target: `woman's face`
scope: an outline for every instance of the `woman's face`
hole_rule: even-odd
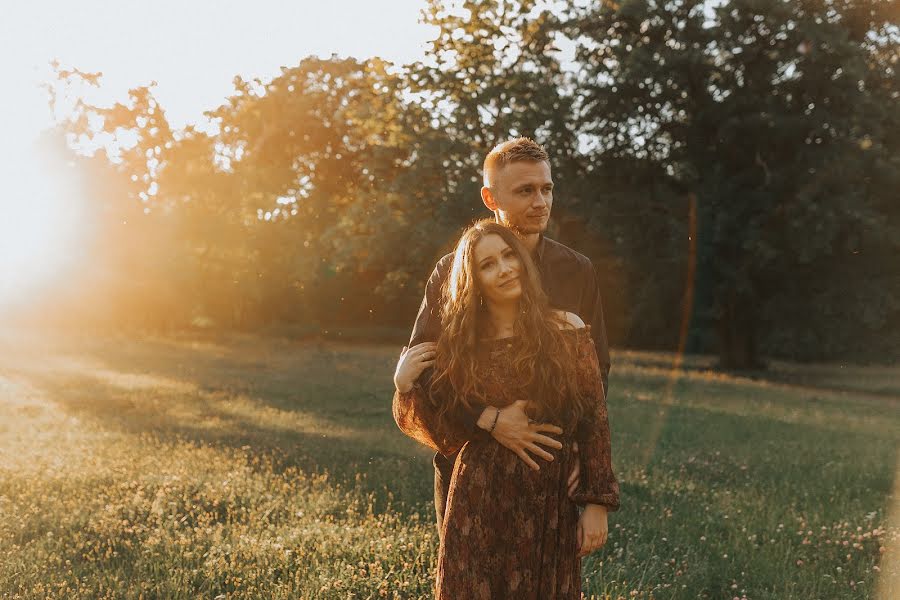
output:
[[[473,247],[475,279],[482,293],[487,301],[500,304],[518,300],[522,292],[522,285],[520,280],[521,268],[521,262],[513,249],[498,234],[487,234]]]

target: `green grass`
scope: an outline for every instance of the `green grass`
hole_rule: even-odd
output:
[[[216,341],[47,338],[7,334],[0,342],[0,598],[429,598],[438,543],[433,518],[431,453],[403,436],[391,420],[391,376],[398,348],[238,336]],[[622,509],[610,516],[610,542],[583,564],[587,597],[678,599],[897,598],[900,529],[897,485],[900,369],[775,364],[770,373],[739,377],[710,372],[708,358],[690,358],[684,371],[672,372],[668,354],[615,353],[609,402],[615,466],[622,488]]]

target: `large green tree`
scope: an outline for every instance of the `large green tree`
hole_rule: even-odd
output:
[[[582,67],[578,113],[582,134],[594,140],[597,156],[651,172],[678,192],[696,198],[698,222],[695,328],[715,327],[721,363],[727,367],[752,367],[760,365],[760,343],[766,340],[777,353],[813,358],[826,344],[873,335],[897,313],[900,289],[886,278],[871,279],[853,258],[862,243],[882,257],[897,249],[896,225],[887,221],[889,191],[895,182],[889,164],[896,159],[896,119],[886,112],[896,97],[894,62],[886,59],[888,48],[896,49],[896,30],[889,26],[885,2],[796,3],[779,0],[733,0],[722,3],[687,1],[656,2],[627,0],[620,3],[604,2],[571,13],[566,30],[578,43],[578,61]],[[877,313],[849,325],[837,322],[837,317],[850,309]],[[777,334],[803,328],[803,322],[819,324],[812,338]],[[873,304],[875,294],[892,300]],[[807,315],[800,324],[794,319],[799,312]],[[829,315],[832,321],[808,315]]]
[[[432,113],[434,128],[441,133],[443,144],[432,149],[439,154],[452,186],[450,200],[459,206],[448,214],[455,221],[481,214],[479,192],[481,186],[480,167],[486,153],[497,143],[518,135],[527,135],[540,140],[550,153],[557,183],[564,187],[578,170],[577,143],[570,120],[573,97],[559,59],[560,50],[556,44],[559,28],[557,16],[545,3],[537,0],[496,0],[452,2],[429,0],[423,14],[423,22],[436,28],[436,33],[424,60],[410,67],[410,89],[421,96],[423,104]]]
[[[283,303],[275,312],[288,319],[291,306],[306,313],[293,318],[331,322],[355,322],[391,318],[382,311],[386,301],[408,300],[416,292],[407,290],[411,270],[418,272],[428,230],[427,209],[445,178],[424,153],[431,129],[428,112],[403,99],[407,86],[398,69],[382,60],[322,59],[308,58],[268,82],[236,80],[235,95],[209,115],[217,124],[216,142],[240,198],[233,203],[258,222],[260,277],[271,282],[265,289],[274,289],[288,281],[295,294],[281,294]]]

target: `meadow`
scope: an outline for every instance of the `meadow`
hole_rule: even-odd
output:
[[[430,598],[437,547],[433,513],[431,452],[401,435],[390,415],[391,375],[399,347],[230,335],[222,338],[145,338],[29,335],[6,329],[0,339],[0,598],[210,598]],[[709,358],[690,358],[673,371],[671,355],[621,351],[614,354],[609,405],[615,468],[622,488],[622,510],[610,515],[610,542],[584,562],[584,597],[603,599],[855,599],[900,597],[900,368],[778,364],[754,377],[716,373]]]

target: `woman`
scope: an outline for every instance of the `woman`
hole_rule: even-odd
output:
[[[536,268],[522,242],[506,227],[485,219],[470,227],[459,240],[443,296],[442,333],[437,343],[419,344],[403,353],[395,374],[394,419],[406,434],[448,456],[462,448],[454,468],[439,549],[436,589],[437,599],[560,599],[581,597],[580,558],[605,543],[608,530],[607,512],[619,509],[619,488],[611,467],[607,413],[595,350],[588,330],[576,315],[550,309],[540,285]],[[549,449],[554,459],[538,470],[532,470],[519,457],[496,442],[490,434],[502,407],[522,401],[531,419],[558,425],[563,431],[558,449]],[[572,501],[568,496],[566,479],[577,457],[570,449],[577,440],[581,459],[581,484]],[[433,368],[430,377],[419,377],[427,368]],[[580,517],[577,504],[585,505]]]

